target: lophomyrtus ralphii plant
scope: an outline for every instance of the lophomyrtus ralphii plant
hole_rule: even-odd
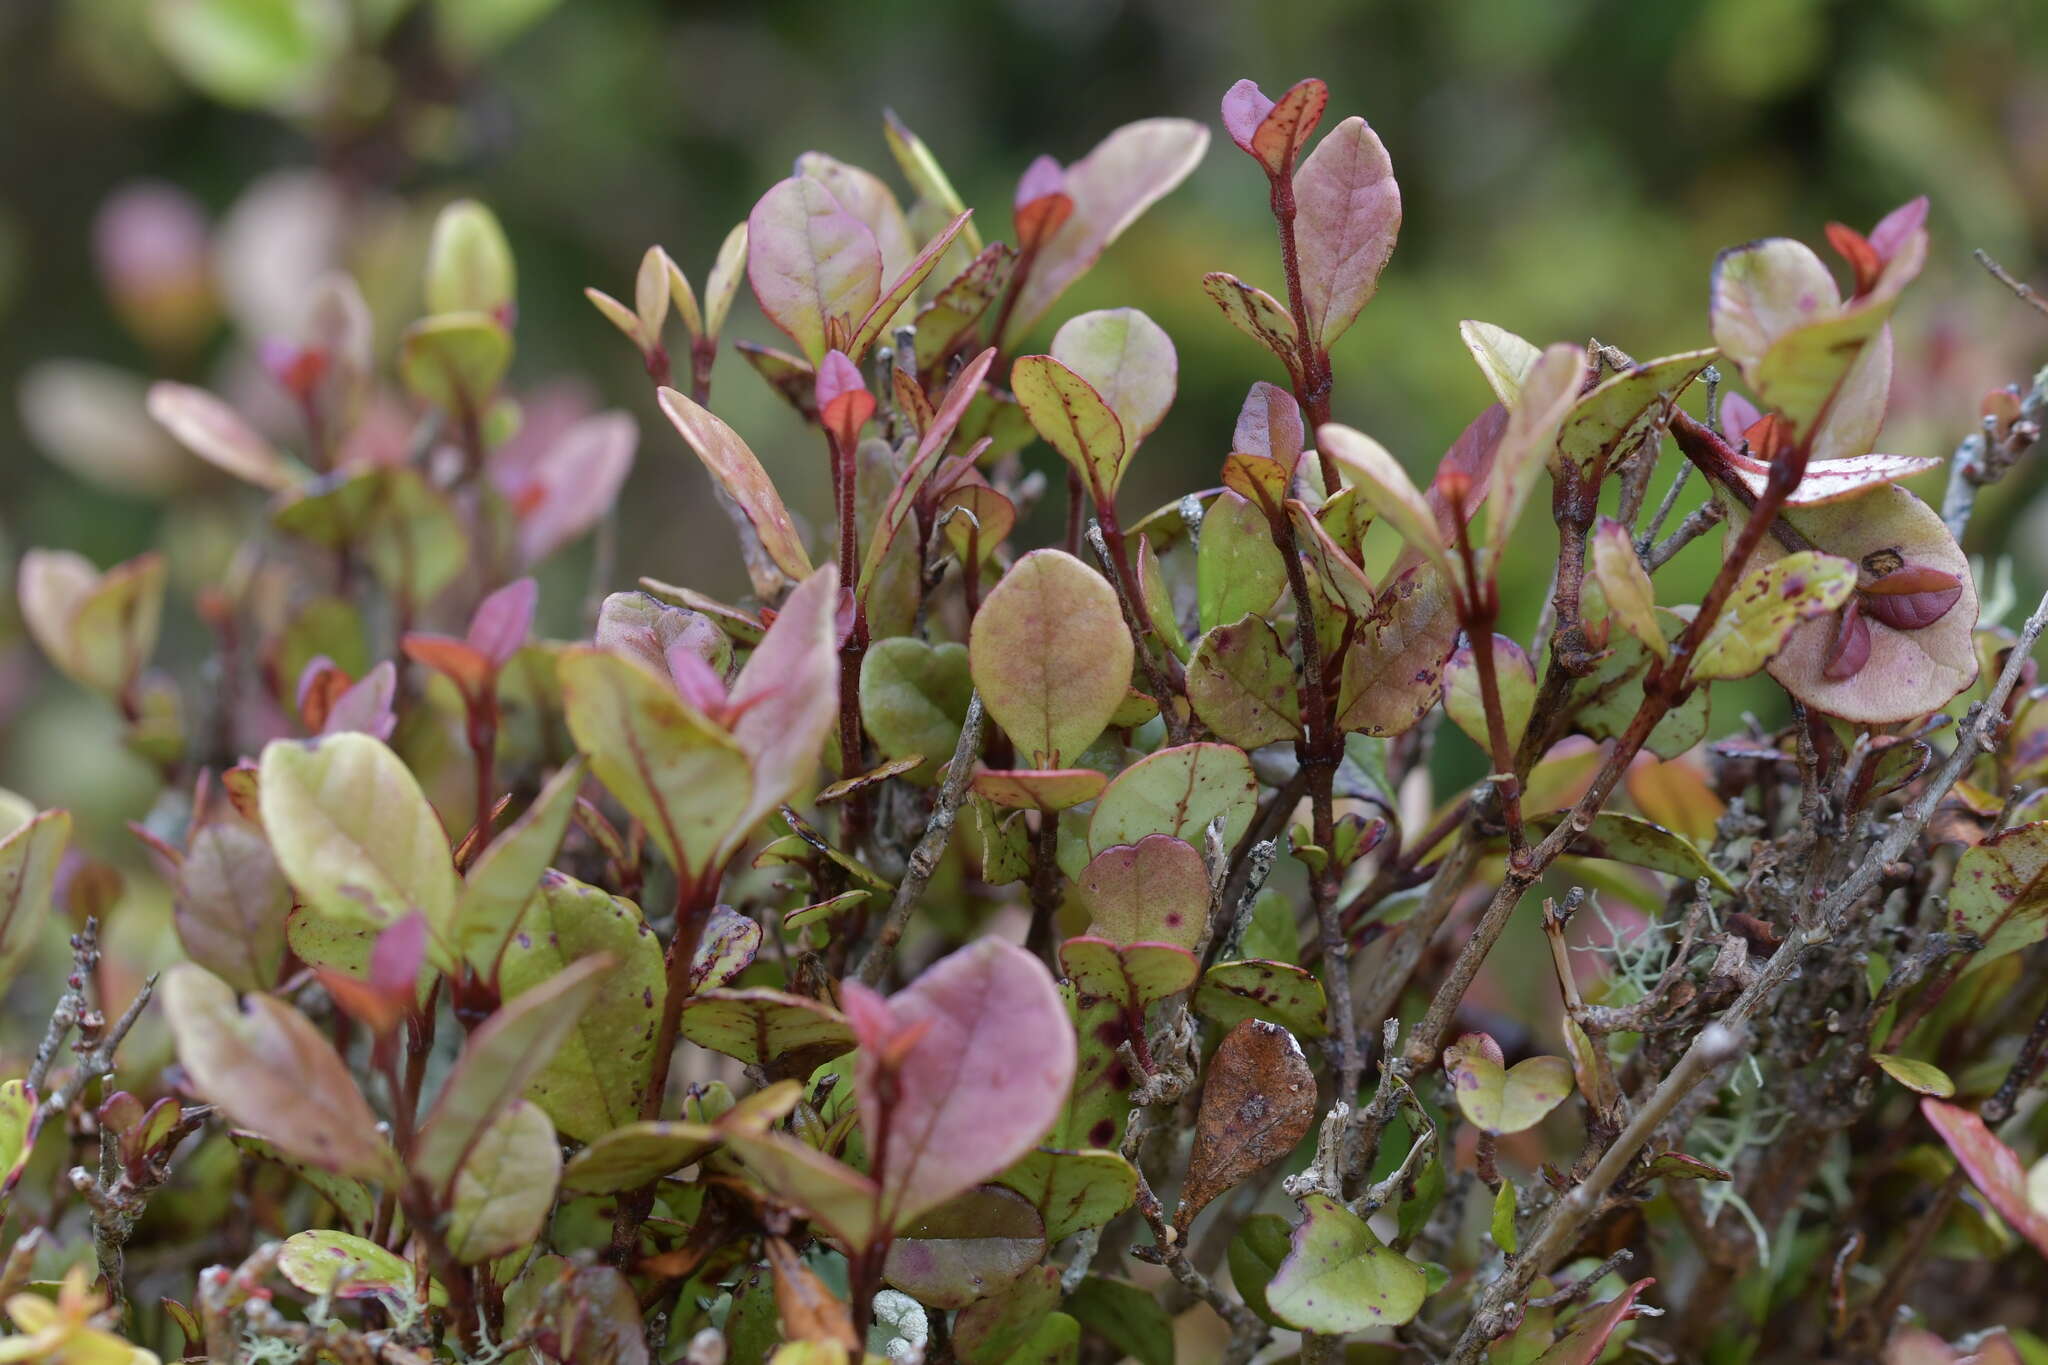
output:
[[[220,645],[204,692],[152,663],[170,576],[153,553],[103,572],[73,553],[31,550],[16,575],[22,615],[53,666],[107,701],[164,792],[137,832],[167,889],[179,960],[148,980],[110,970],[101,933],[140,913],[57,812],[0,800],[0,970],[21,981],[48,918],[71,923],[71,969],[43,1039],[0,1090],[1,1196],[24,1230],[0,1265],[11,1359],[684,1362],[1420,1359],[1471,1362],[2042,1359],[2048,1112],[2036,1087],[2048,1042],[2048,710],[2031,662],[2048,603],[2021,625],[1958,547],[1978,489],[2030,457],[2048,388],[1997,390],[1952,464],[1939,514],[1902,485],[1940,462],[1877,450],[1893,365],[1890,312],[1929,254],[1925,201],[1827,237],[1845,269],[1782,237],[1728,250],[1713,267],[1705,347],[1638,361],[1611,344],[1538,346],[1493,323],[1460,328],[1492,395],[1424,484],[1340,411],[1332,347],[1371,301],[1401,222],[1390,155],[1360,117],[1319,132],[1330,92],[1311,78],[1274,99],[1242,81],[1223,98],[1222,126],[1265,178],[1281,261],[1275,293],[1222,273],[1201,285],[1261,347],[1239,418],[1209,486],[1148,512],[1118,501],[1176,397],[1174,342],[1133,307],[1079,313],[1030,349],[1065,289],[1203,158],[1208,132],[1181,118],[1131,124],[1067,167],[1042,157],[1020,175],[1006,242],[985,239],[926,144],[892,118],[885,139],[916,199],[825,153],[806,153],[722,245],[699,293],[666,250],[648,249],[627,304],[593,289],[730,518],[752,595],[736,603],[652,579],[546,613],[535,568],[606,521],[640,437],[622,412],[560,419],[514,391],[515,253],[483,205],[451,205],[432,232],[421,316],[385,365],[363,297],[346,275],[308,281],[302,330],[257,341],[291,427],[166,381],[148,410],[186,448],[269,499],[246,554],[197,603]],[[809,425],[834,524],[811,535],[713,398],[714,367],[742,279],[795,350],[733,344]],[[1503,610],[1509,537],[1542,519],[1555,528],[1556,576],[1535,621]],[[1067,472],[1058,544],[1017,543],[1052,455]],[[1767,674],[1787,719],[1712,716],[1718,684]],[[1670,601],[1674,555],[1717,532],[1723,553],[1696,602]],[[1431,758],[1448,722],[1475,746],[1484,777],[1447,790]],[[1496,948],[1519,919],[1549,961]],[[534,638],[583,608],[582,640]],[[1667,532],[1696,475],[1707,497]]]

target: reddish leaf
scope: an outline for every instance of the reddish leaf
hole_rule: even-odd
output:
[[[1052,978],[1036,957],[1005,941],[986,937],[935,963],[903,990],[886,999],[856,982],[845,983],[844,1003],[861,1045],[854,1069],[862,1128],[879,1167],[884,1222],[899,1229],[920,1213],[998,1174],[1038,1143],[1062,1112],[1073,1080],[1077,1054],[1073,1027]],[[893,1078],[884,1080],[881,1068],[896,1053]],[[1018,1037],[1032,1039],[1030,1048],[1016,1047]]]
[[[834,349],[820,363],[815,378],[815,395],[822,425],[841,448],[851,448],[858,440],[860,430],[872,416],[876,407],[875,398],[867,391],[858,369],[844,352]]]
[[[2034,1206],[2029,1197],[2027,1171],[2014,1151],[1991,1132],[1977,1113],[1930,1097],[1921,1099],[1922,1112],[1943,1138],[1981,1194],[2014,1229],[2029,1240],[2044,1256],[2048,1256],[2048,1212]]]
[[[1271,177],[1290,174],[1296,157],[1320,121],[1328,101],[1327,85],[1313,76],[1291,86],[1277,102],[1266,98],[1253,80],[1240,80],[1223,96],[1222,120],[1233,141],[1262,165]]]
[[[1065,172],[1057,160],[1048,155],[1041,155],[1030,163],[1020,178],[1014,198],[1014,224],[1020,250],[1031,251],[1057,232],[1072,214],[1074,206],[1072,198],[1065,193]]]
[[[535,580],[529,577],[516,580],[485,597],[472,616],[466,639],[469,646],[483,656],[495,671],[503,668],[523,644],[532,628],[537,603],[538,589]]]
[[[1288,467],[1299,457],[1306,444],[1305,426],[1299,406],[1292,394],[1274,384],[1261,381],[1252,385],[1242,406],[1234,429],[1231,448],[1233,452],[1269,457]]]
[[[1351,324],[1376,289],[1378,278],[1393,248],[1401,220],[1400,194],[1385,147],[1364,119],[1355,116],[1345,120],[1316,147],[1294,176],[1299,267],[1309,335],[1302,344],[1327,349]]]
[[[1610,1337],[1622,1322],[1635,1315],[1636,1300],[1645,1289],[1656,1282],[1653,1278],[1645,1278],[1634,1283],[1613,1299],[1588,1309],[1575,1319],[1571,1327],[1553,1346],[1537,1359],[1536,1365],[1592,1365],[1602,1354]]]
[[[781,181],[761,197],[748,218],[748,277],[764,313],[799,346],[806,358],[815,365],[836,345],[846,342],[880,297],[883,271],[882,252],[869,226],[847,210],[822,181],[803,175]]]

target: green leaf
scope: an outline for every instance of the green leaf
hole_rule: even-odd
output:
[[[1063,974],[1084,994],[1114,999],[1130,1010],[1143,1011],[1153,1003],[1193,986],[1200,967],[1189,950],[1165,943],[1138,943],[1122,947],[1101,938],[1079,937],[1066,940],[1059,951]]]
[[[485,313],[464,311],[434,315],[408,326],[401,342],[399,373],[409,392],[456,418],[476,421],[488,408],[512,360],[512,334],[493,317]]]
[[[1511,1068],[1504,1067],[1499,1046],[1486,1034],[1465,1034],[1444,1050],[1444,1062],[1460,1108],[1467,1119],[1487,1132],[1498,1135],[1520,1132],[1533,1126],[1572,1093],[1574,1087],[1571,1065],[1565,1058],[1547,1056],[1527,1058]]]
[[[1593,739],[1615,738],[1626,731],[1643,700],[1643,680],[1652,658],[1649,651],[1630,635],[1611,637],[1607,652],[1591,673],[1576,681],[1569,702],[1578,728]],[[1689,750],[1705,736],[1710,716],[1710,688],[1700,687],[1666,715],[1652,731],[1645,747],[1660,758],[1671,759]],[[1675,639],[1686,630],[1686,621],[1672,613],[1660,612],[1659,617],[1667,642]]]
[[[1385,738],[1407,733],[1427,715],[1439,694],[1443,669],[1459,632],[1458,616],[1448,582],[1426,563],[1415,563],[1384,586],[1360,640],[1344,654],[1339,696],[1339,725],[1347,731]]]
[[[1316,433],[1320,448],[1334,458],[1377,515],[1387,521],[1410,547],[1424,555],[1447,581],[1455,583],[1462,580],[1448,553],[1434,513],[1401,464],[1378,442],[1354,428],[1330,423]]]
[[[651,1120],[628,1123],[598,1136],[568,1161],[562,1173],[562,1189],[572,1192],[606,1194],[632,1190],[691,1164],[714,1149],[723,1139],[723,1134],[711,1125],[667,1120]]]
[[[2011,827],[1965,851],[1957,861],[1947,908],[1953,929],[1975,935],[1984,944],[1969,958],[1967,970],[1975,970],[2048,937],[2048,820]]]
[[[1731,592],[1721,612],[1701,640],[1688,675],[1693,680],[1740,678],[1758,671],[1783,649],[1792,632],[1803,622],[1832,613],[1847,602],[1857,583],[1858,569],[1853,561],[1814,551],[1800,551],[1745,575]]]
[[[516,1102],[570,1036],[614,969],[614,960],[603,954],[581,959],[507,1003],[470,1034],[423,1125],[409,1164],[435,1190],[448,1189],[468,1156],[503,1111]]]
[[[445,971],[458,965],[450,934],[458,886],[445,832],[408,766],[382,742],[361,732],[345,732],[310,741],[272,741],[261,755],[259,789],[263,824],[281,868],[305,904],[333,923],[387,926],[418,910],[430,930],[429,958]]]
[[[293,895],[262,831],[237,819],[223,818],[202,827],[190,836],[190,846],[178,867],[173,888],[173,917],[181,944],[190,958],[216,973],[237,990],[262,990],[276,985],[286,952],[286,923]]]
[[[1233,624],[1215,627],[1202,637],[1186,672],[1186,695],[1196,714],[1218,737],[1248,750],[1301,734],[1298,670],[1272,625],[1256,615],[1246,615]]]
[[[1490,1234],[1497,1248],[1511,1257],[1520,1249],[1516,1227],[1517,1197],[1513,1181],[1503,1178],[1493,1204],[1490,1223]]]
[[[1536,688],[1535,668],[1516,641],[1498,633],[1490,637],[1507,742],[1511,750],[1520,744],[1534,707]],[[1443,676],[1444,709],[1452,721],[1490,756],[1490,741],[1478,671],[1470,644],[1460,646],[1445,665]]]
[[[1177,357],[1170,339],[1154,320],[1135,308],[1120,308],[1077,314],[1056,331],[1050,350],[1059,363],[1086,381],[1117,418],[1122,430],[1126,456],[1159,426],[1174,400],[1178,370]]]
[[[1668,658],[1668,650],[1662,625],[1657,615],[1654,589],[1634,546],[1626,525],[1603,515],[1595,527],[1589,565],[1595,579],[1599,582],[1612,618],[1660,659]]]
[[[1931,1063],[1916,1059],[1885,1053],[1871,1053],[1871,1060],[1901,1085],[1918,1093],[1944,1099],[1954,1096],[1956,1085],[1945,1071]]]
[[[990,713],[1034,767],[1056,768],[1080,755],[1100,734],[1126,696],[1135,653],[1112,587],[1077,559],[1058,550],[1041,549],[1023,556],[988,595],[974,619],[969,642],[970,671]]]
[[[70,836],[72,822],[69,813],[61,810],[38,813],[0,838],[0,992],[11,982],[35,946],[50,909],[56,873]]]
[[[1292,364],[1296,346],[1296,335],[1292,319],[1286,307],[1267,293],[1226,272],[1213,272],[1203,276],[1203,288],[1233,326],[1260,343],[1285,364]]]
[[[1096,854],[1118,844],[1133,844],[1152,834],[1168,834],[1200,849],[1209,823],[1221,816],[1223,845],[1231,849],[1248,828],[1257,804],[1257,781],[1246,753],[1232,745],[1206,742],[1163,748],[1127,768],[1104,790],[1089,821],[1088,846]]]
[[[1420,1309],[1427,1290],[1423,1269],[1383,1244],[1366,1223],[1327,1195],[1312,1195],[1300,1201],[1302,1220],[1293,1230],[1289,1252],[1266,1289],[1267,1304],[1278,1317],[1299,1329],[1335,1335],[1407,1323]]]
[[[1227,1257],[1232,1285],[1246,1305],[1263,1320],[1275,1326],[1288,1327],[1276,1317],[1266,1299],[1266,1289],[1291,1249],[1291,1229],[1285,1218],[1275,1214],[1257,1213],[1242,1220],[1228,1247]]]
[[[1002,1365],[1013,1360],[1061,1302],[1060,1275],[1056,1266],[1040,1266],[1027,1271],[999,1293],[984,1297],[960,1312],[953,1325],[952,1342],[955,1354],[964,1365]],[[1057,1240],[1048,1229],[1048,1240]]]
[[[1588,367],[1583,347],[1559,342],[1542,351],[1522,376],[1520,390],[1513,400],[1504,400],[1510,414],[1496,448],[1490,473],[1483,541],[1497,556],[1505,546],[1535,486],[1537,476],[1559,450],[1559,429],[1578,400]]]
[[[1078,1150],[1039,1148],[1027,1154],[996,1179],[999,1183],[1021,1194],[1040,1211],[1048,1241],[1055,1243],[1081,1229],[1103,1226],[1134,1202],[1137,1176],[1129,1162],[1116,1152],[1094,1149]]]
[[[957,745],[973,687],[966,646],[950,642],[933,645],[913,637],[899,636],[874,641],[863,658],[859,684],[863,724],[881,752],[890,759],[919,755],[925,760],[905,777],[921,785],[931,785]]]
[[[35,549],[24,554],[17,573],[17,598],[25,624],[50,662],[74,682],[111,699],[131,686],[155,650],[168,574],[167,560],[154,551],[100,573],[86,558],[71,552]]]
[[[752,795],[754,780],[750,763],[733,738],[679,698],[673,686],[630,660],[594,647],[572,647],[559,656],[558,667],[567,724],[579,748],[590,757],[592,771],[647,830],[650,838],[681,875],[700,876],[710,870]]]
[[[1032,426],[1081,478],[1098,505],[1112,503],[1128,462],[1131,447],[1118,415],[1090,382],[1051,355],[1027,355],[1016,360],[1011,374],[1011,389]]]
[[[1460,334],[1489,386],[1503,405],[1511,409],[1517,404],[1526,378],[1542,353],[1541,349],[1519,336],[1493,324],[1472,320],[1460,322]]]
[[[342,1060],[320,1030],[290,1005],[267,995],[252,993],[240,1007],[231,987],[198,965],[178,963],[166,972],[159,995],[193,1091],[218,1106],[230,1122],[261,1134],[287,1155],[339,1174],[387,1183],[396,1174],[396,1156],[377,1130],[377,1122]]]
[[[484,980],[497,982],[500,960],[521,916],[539,892],[542,875],[559,850],[587,770],[580,756],[562,767],[545,784],[530,806],[492,841],[470,867],[460,889],[453,920],[456,948]]]
[[[1301,1037],[1318,1038],[1327,1034],[1326,1003],[1322,985],[1315,975],[1291,963],[1254,960],[1217,963],[1206,971],[1192,1002],[1196,1013],[1228,1030],[1247,1018],[1257,1018],[1281,1025]]]
[[[414,1268],[408,1260],[362,1237],[334,1230],[308,1230],[285,1239],[278,1261],[279,1273],[305,1293],[341,1298],[380,1297],[403,1303],[413,1302]],[[446,1288],[430,1280],[429,1301],[437,1305],[447,1304]]]
[[[1176,1357],[1173,1323],[1155,1293],[1126,1281],[1092,1275],[1085,1278],[1066,1299],[1065,1307],[1086,1330],[1103,1337],[1123,1356],[1136,1360],[1141,1365],[1174,1365]]]
[[[1227,489],[1211,501],[1202,523],[1202,532],[1196,558],[1198,620],[1205,631],[1250,614],[1263,615],[1271,611],[1287,584],[1286,563],[1273,542],[1270,526],[1264,513],[1245,497]]]
[[[583,1011],[551,1060],[536,1072],[524,1091],[567,1137],[586,1142],[637,1117],[648,1080],[653,1041],[666,992],[662,947],[632,902],[549,869],[507,941],[497,965],[497,981],[507,1003],[553,979],[574,963],[602,954],[615,964],[602,993]]]
[[[427,310],[433,314],[471,313],[504,316],[516,300],[516,272],[512,252],[499,221],[488,207],[474,199],[460,199],[442,208],[433,228],[424,275],[424,293]]]
[[[1680,394],[1717,355],[1714,349],[1681,353],[1649,360],[1607,379],[1576,401],[1563,421],[1556,441],[1559,457],[1577,464],[1589,477],[1603,477],[1664,418]]]
[[[545,1226],[563,1166],[554,1127],[539,1106],[519,1100],[504,1110],[477,1141],[456,1177],[447,1236],[449,1248],[463,1264],[474,1264],[532,1245]]]
[[[0,1198],[12,1191],[29,1161],[40,1126],[41,1116],[39,1102],[34,1090],[23,1079],[15,1078],[0,1083]]]
[[[349,13],[309,0],[173,0],[144,10],[161,51],[185,78],[213,97],[233,106],[283,106],[307,96],[349,44]]]
[[[682,1035],[696,1044],[766,1069],[778,1076],[807,1076],[813,1069],[855,1048],[854,1034],[840,1011],[808,997],[767,988],[720,988],[696,994],[684,1005]]]
[[[735,1132],[728,1134],[728,1145],[768,1192],[802,1209],[855,1252],[870,1245],[883,1230],[877,1224],[879,1189],[871,1178],[781,1132]]]
[[[1620,812],[1606,811],[1594,816],[1588,829],[1567,844],[1566,853],[1572,856],[1609,859],[1677,877],[1688,882],[1703,876],[1722,891],[1734,890],[1726,874],[1709,862],[1696,846],[1682,836],[1655,823]],[[1546,835],[1566,818],[1561,814],[1551,814],[1530,821],[1531,832]]]

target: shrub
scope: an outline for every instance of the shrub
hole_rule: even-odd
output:
[[[70,920],[73,969],[27,1073],[0,1086],[0,1163],[26,1232],[4,1262],[10,1358],[484,1361],[1038,1360],[1299,1357],[1586,1362],[1625,1348],[1655,1358],[2043,1359],[2030,1319],[2048,1247],[2041,1110],[2048,716],[2029,659],[2048,608],[2011,627],[2011,590],[1959,550],[1976,492],[2030,454],[2045,389],[1997,390],[1951,463],[1939,513],[1904,486],[1942,462],[1875,450],[1893,370],[1889,314],[1929,252],[1924,200],[1828,238],[1844,269],[1781,237],[1720,255],[1702,348],[1648,359],[1464,322],[1461,336],[1495,394],[1419,488],[1387,449],[1333,416],[1332,346],[1370,302],[1402,217],[1389,153],[1360,117],[1322,128],[1328,91],[1311,78],[1272,100],[1244,81],[1223,98],[1222,127],[1263,176],[1280,244],[1274,293],[1219,272],[1201,282],[1247,347],[1248,394],[1212,485],[1139,516],[1119,493],[1176,397],[1174,343],[1136,308],[1083,312],[1022,354],[1067,287],[1204,156],[1202,125],[1153,118],[1021,174],[1006,242],[985,239],[925,144],[892,119],[888,140],[915,200],[820,152],[766,192],[701,281],[651,247],[624,302],[593,289],[729,517],[753,595],[735,604],[662,582],[593,594],[583,641],[535,639],[538,563],[609,521],[639,435],[620,412],[548,424],[507,390],[518,289],[512,244],[480,203],[445,210],[390,373],[351,280],[310,281],[304,330],[263,353],[299,427],[290,437],[201,387],[157,383],[148,410],[180,443],[270,500],[230,573],[196,602],[219,645],[198,686],[152,665],[169,574],[155,553],[103,572],[73,553],[32,550],[18,570],[20,611],[51,664],[99,696],[165,787],[141,837],[167,889],[183,960],[139,987],[101,969],[98,914],[117,901],[106,866],[67,850],[68,815],[4,798],[0,966],[19,973],[49,917]],[[742,276],[794,350],[735,345],[814,429],[836,525],[806,535],[742,435],[713,412],[713,366]],[[1538,621],[1503,619],[1500,579],[1511,535],[1555,532],[1556,577]],[[1674,553],[1718,533],[1723,555],[1696,603],[1664,602]],[[1711,714],[1716,691],[1757,674],[1779,689],[1771,720]],[[1446,791],[1433,746],[1475,745],[1486,775]],[[1065,517],[1057,544],[1020,544],[1040,500]],[[1064,466],[1065,499],[1023,457],[1042,441]],[[1709,495],[1671,527],[1692,479]],[[28,1285],[70,1267],[53,1301]]]

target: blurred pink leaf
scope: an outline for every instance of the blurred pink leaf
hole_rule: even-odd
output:
[[[1990,1131],[1977,1113],[1929,1096],[1921,1100],[1921,1110],[1949,1147],[1977,1189],[2008,1224],[2048,1257],[2048,1212],[2035,1207],[2029,1198],[2027,1171],[2014,1151]]]
[[[466,638],[467,644],[500,670],[524,643],[532,627],[537,602],[538,588],[534,578],[517,579],[486,596],[473,613]]]
[[[733,683],[728,709],[737,716],[730,730],[753,769],[753,792],[724,849],[728,854],[743,842],[759,819],[791,797],[814,774],[822,745],[835,725],[839,701],[838,639],[835,622],[840,596],[837,566],[827,565],[806,579],[789,597]]]

